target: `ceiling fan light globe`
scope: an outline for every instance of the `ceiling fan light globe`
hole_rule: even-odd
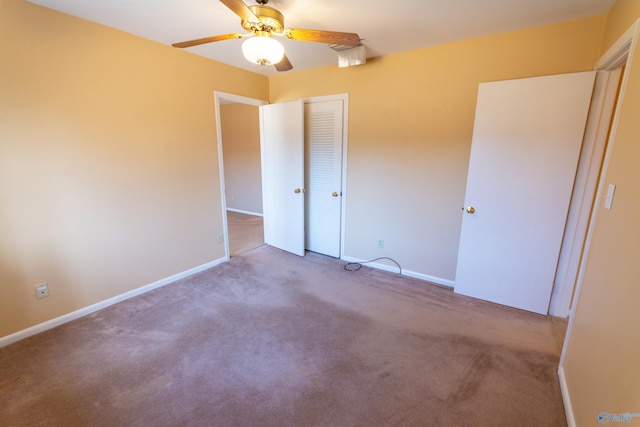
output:
[[[277,41],[270,37],[260,36],[255,36],[245,40],[242,45],[242,51],[245,58],[249,61],[256,64],[261,65],[277,64],[284,58],[284,47]]]

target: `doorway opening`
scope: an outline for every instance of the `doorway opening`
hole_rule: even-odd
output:
[[[225,251],[225,255],[227,259],[264,245],[260,135],[259,106],[267,104],[266,101],[215,91],[215,101],[221,190],[222,196],[222,210]]]

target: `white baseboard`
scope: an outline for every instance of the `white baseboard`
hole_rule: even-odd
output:
[[[452,288],[454,287],[455,283],[454,281],[411,271],[402,269],[402,275],[409,277],[415,278],[436,284]],[[395,265],[391,265],[375,262],[363,264],[370,267],[386,271],[398,273],[400,269]],[[359,259],[347,256],[343,256],[341,259],[348,262],[359,263],[364,263],[366,260]]]
[[[568,427],[576,427],[576,424],[572,407],[570,396],[566,379],[563,366],[560,366],[558,369],[559,380],[564,406],[567,423]]]
[[[210,262],[143,286],[83,308],[55,318],[9,335],[0,338],[0,348],[61,325],[93,313],[97,311],[115,304],[169,284],[225,262],[226,258],[222,258]]]
[[[229,208],[227,206],[226,210],[229,211],[244,214],[263,217],[263,213],[254,212],[237,209]]]

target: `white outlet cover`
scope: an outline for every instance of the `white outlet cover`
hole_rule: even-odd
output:
[[[44,284],[36,285],[35,289],[36,291],[36,298],[41,299],[49,296],[49,293],[48,284]]]

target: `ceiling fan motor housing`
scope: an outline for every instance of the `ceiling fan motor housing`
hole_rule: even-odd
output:
[[[261,5],[253,5],[248,7],[258,18],[259,22],[255,22],[248,20],[242,20],[241,24],[244,29],[248,31],[257,32],[255,31],[282,33],[284,29],[284,15],[275,8],[259,4]]]

